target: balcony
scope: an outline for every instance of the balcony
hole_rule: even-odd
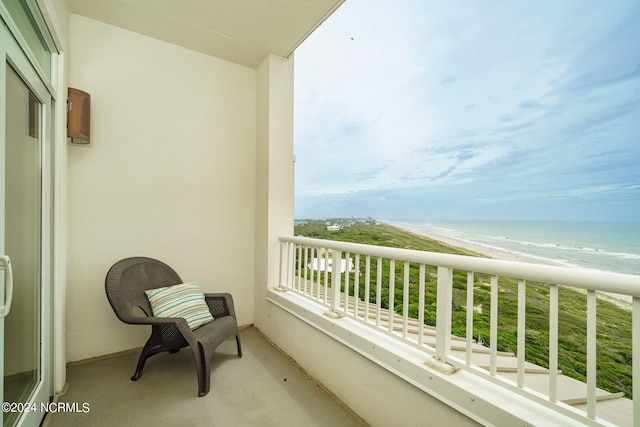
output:
[[[597,358],[597,291],[632,296],[634,331],[636,335],[640,313],[640,277],[633,276],[462,256],[449,255],[297,237],[281,237],[281,288],[269,291],[268,299],[310,325],[339,341],[430,395],[435,396],[479,423],[501,425],[516,423],[555,425],[640,425],[638,402],[624,397],[624,393],[604,391],[596,386]],[[566,287],[586,293],[586,383],[564,376],[558,363],[559,296]],[[525,361],[526,337],[533,332],[526,329],[527,287],[549,285],[549,304],[545,309],[549,314],[548,366],[544,367]],[[470,334],[460,337],[452,335],[452,299],[454,284],[466,292],[466,331],[474,328],[474,289],[481,285],[491,289],[489,342],[480,342]],[[512,328],[517,337],[517,348],[513,351],[498,351],[498,323],[504,329],[498,302],[505,277],[517,282],[517,319]],[[425,326],[425,284],[430,278],[436,285],[437,300],[430,310],[435,312],[437,327]],[[418,287],[418,317],[409,316],[409,286]],[[633,384],[637,386],[640,364],[634,359]],[[357,267],[351,272],[340,267],[349,258]],[[396,307],[392,315],[386,307]],[[466,283],[461,283],[461,275],[466,276]],[[633,351],[638,350],[635,338]],[[316,265],[325,266],[318,271]]]
[[[207,292],[231,291],[236,299],[239,324],[255,326],[356,413],[373,425],[570,424],[632,424],[631,403],[636,425],[640,425],[638,403],[597,389],[593,380],[587,381],[579,396],[565,396],[567,381],[556,369],[543,369],[521,362],[520,354],[510,354],[451,333],[450,270],[552,282],[553,295],[561,284],[587,288],[592,303],[598,290],[625,293],[634,297],[634,330],[640,331],[638,277],[597,276],[458,257],[438,257],[428,254],[286,238],[280,258],[278,236],[293,234],[293,61],[286,56],[341,4],[341,0],[310,2],[267,2],[280,19],[265,19],[262,2],[229,2],[229,9],[240,14],[227,22],[253,22],[254,18],[273,29],[250,25],[233,28],[244,34],[221,38],[230,44],[211,42],[203,53],[201,27],[181,18],[168,20],[176,10],[170,2],[142,8],[131,2],[82,1],[40,2],[61,54],[54,94],[57,98],[52,142],[53,160],[42,163],[52,167],[53,195],[50,208],[53,231],[43,244],[52,259],[52,283],[43,284],[52,298],[44,313],[43,324],[51,326],[51,336],[42,343],[46,361],[54,365],[42,371],[51,383],[48,397],[69,386],[59,402],[90,403],[90,413],[54,413],[49,425],[131,424],[137,416],[164,425],[178,413],[181,423],[206,406],[228,411],[230,423],[238,419],[276,425],[326,419],[322,396],[292,388],[292,368],[275,368],[260,358],[271,351],[259,346],[252,350],[251,329],[243,329],[246,356],[238,361],[221,347],[209,397],[196,399],[194,368],[188,352],[156,356],[139,383],[129,381],[136,353],[76,365],[72,363],[132,349],[144,342],[146,331],[120,324],[107,304],[102,286],[106,270],[117,260],[136,254],[165,260],[186,278],[200,281]],[[404,262],[435,269],[439,286],[436,329],[404,313],[391,315],[375,297],[365,304],[340,290],[347,276],[323,270],[322,283],[299,266],[315,246],[328,248],[334,259],[352,254],[374,266],[380,256],[400,271]],[[92,117],[92,145],[66,144],[66,106],[62,96],[69,86],[89,91],[96,102]],[[273,36],[282,40],[283,49],[257,49]],[[201,23],[202,19],[191,7],[182,10]],[[185,358],[183,362],[163,368],[171,358]],[[205,413],[205,426],[221,414]],[[323,424],[349,424],[334,417]],[[593,365],[595,344],[591,342],[588,352]],[[220,402],[243,402],[246,406],[220,405]],[[233,399],[216,393],[225,388]],[[291,13],[283,13],[283,4],[290,4]],[[183,36],[195,43],[180,45]],[[244,59],[236,59],[241,45]],[[181,29],[194,31],[188,38]],[[640,379],[636,362],[634,379]]]
[[[72,412],[56,411],[48,416],[46,425],[171,424],[189,422],[206,425],[216,418],[223,425],[386,425],[395,418],[407,425],[544,425],[638,426],[638,401],[597,388],[595,381],[597,359],[595,350],[596,290],[632,295],[634,321],[637,326],[640,277],[571,269],[288,236],[281,237],[280,286],[267,290],[271,322],[261,322],[274,335],[265,337],[256,327],[242,329],[244,356],[238,360],[233,339],[222,344],[212,362],[212,392],[204,398],[196,398],[196,381],[191,353],[161,354],[149,360],[143,376],[137,383],[128,380],[139,354],[134,351],[68,366],[68,391],[57,400],[79,410]],[[550,319],[549,368],[524,361],[524,351],[498,351],[497,342],[499,284],[505,276],[518,280],[518,349],[525,349],[526,288],[534,282],[550,283]],[[583,382],[564,376],[558,364],[558,293],[563,285],[584,289],[587,295],[587,382]],[[452,294],[455,272],[465,271],[468,284],[486,274],[491,291],[491,333],[486,343],[452,334]],[[437,282],[436,327],[425,325],[424,317],[412,318],[408,311],[411,268],[418,270],[419,313],[423,313],[429,278]],[[378,371],[389,383],[410,388],[415,398],[402,407],[391,401],[396,393],[385,391],[390,401],[382,409],[370,390],[389,387],[361,371],[360,364]],[[447,409],[438,408],[429,423],[420,415],[404,413],[432,405],[434,399]],[[395,287],[402,291],[403,314],[391,313],[386,307],[394,306]],[[469,292],[466,312],[469,329],[473,328],[473,292]],[[271,339],[281,341],[289,357],[271,345]],[[390,287],[391,301],[383,304],[382,289]],[[355,353],[365,358],[355,364],[347,359]],[[310,331],[327,336],[324,346]],[[383,284],[385,275],[402,279]],[[327,350],[328,342],[335,342],[340,350]],[[341,384],[349,384],[356,393],[347,393]],[[370,298],[356,297],[361,287]],[[314,263],[314,254],[325,258]],[[632,366],[637,379],[638,365]]]

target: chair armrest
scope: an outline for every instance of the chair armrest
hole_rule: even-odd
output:
[[[182,330],[182,325],[186,328],[190,330],[186,319],[177,317],[168,317],[140,316],[136,315],[128,318],[126,323],[132,324],[149,325],[176,325]]]
[[[151,316],[147,317],[138,315],[128,319],[127,324],[148,325],[152,326],[154,330],[162,336],[164,340],[168,341],[178,333],[186,340],[189,345],[195,345],[195,337],[193,332],[189,326],[186,319],[174,317],[155,317]]]
[[[209,307],[211,313],[214,318],[217,317],[229,316],[236,317],[234,306],[233,299],[230,293],[205,293],[205,300]]]

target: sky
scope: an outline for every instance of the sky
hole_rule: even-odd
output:
[[[443,219],[640,221],[640,3],[636,0],[540,0],[533,2],[508,0],[348,0],[295,51],[294,143],[295,147],[295,218],[372,217],[383,219]]]

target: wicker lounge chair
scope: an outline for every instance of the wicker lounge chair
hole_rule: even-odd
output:
[[[106,294],[115,313],[120,320],[129,324],[152,325],[151,335],[141,353],[135,373],[131,379],[136,382],[140,377],[147,358],[164,351],[176,352],[181,348],[189,346],[194,354],[198,383],[198,396],[205,396],[210,390],[210,360],[214,351],[226,338],[235,335],[239,357],[242,357],[240,340],[232,296],[227,293],[205,294],[205,299],[214,320],[192,331],[185,318],[169,317],[153,317],[151,306],[144,290],[183,284],[182,280],[172,268],[157,260],[144,257],[134,257],[121,260],[113,265],[108,272],[105,281]],[[145,315],[135,313],[141,309]]]

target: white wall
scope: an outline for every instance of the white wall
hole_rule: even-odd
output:
[[[71,361],[141,346],[148,333],[147,328],[125,325],[118,321],[107,302],[104,290],[104,278],[109,267],[119,259],[140,255],[158,258],[173,267],[185,281],[198,281],[205,291],[231,291],[234,297],[239,325],[253,323],[256,132],[256,95],[255,70],[247,68],[72,14],[70,18],[68,84],[91,94],[91,144],[87,146],[73,145],[68,146],[68,211],[67,358]]]

